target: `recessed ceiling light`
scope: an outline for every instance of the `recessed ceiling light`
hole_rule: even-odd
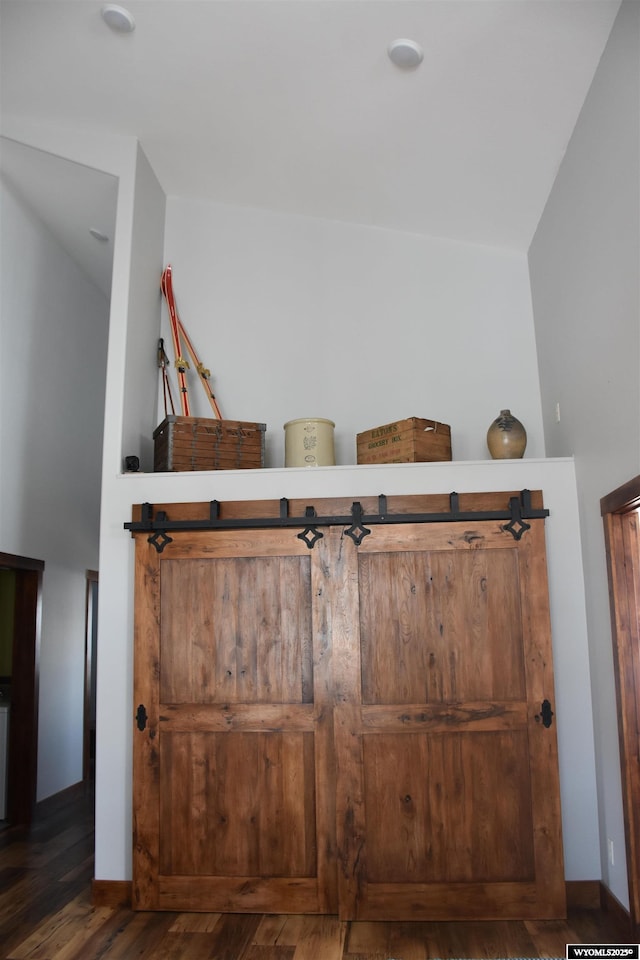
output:
[[[411,69],[416,67],[422,62],[424,54],[422,49],[419,44],[414,41],[407,39],[397,39],[390,44],[388,48],[388,56],[395,65],[404,69]]]
[[[90,235],[99,241],[104,243],[109,241],[109,237],[105,233],[96,228],[92,227],[89,230]]]
[[[117,32],[126,33],[132,32],[135,28],[135,21],[132,15],[124,7],[114,4],[107,4],[102,7],[101,14],[103,19],[107,25]]]

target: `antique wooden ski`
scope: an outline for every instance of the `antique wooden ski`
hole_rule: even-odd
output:
[[[201,361],[189,336],[179,316],[173,292],[171,266],[168,265],[162,275],[161,288],[167,302],[171,323],[172,335],[176,357],[175,365],[177,369],[182,402],[183,414],[188,416],[184,409],[185,403],[189,406],[189,401],[186,380],[186,370],[189,369],[189,364],[182,355],[181,338],[183,338],[203,386],[206,396],[217,419],[222,419],[222,415],[210,382],[211,373]]]
[[[179,317],[178,319],[179,329],[194,363],[202,383],[208,400],[216,417],[222,419],[221,412],[210,384],[210,378],[211,374],[209,369],[205,368],[198,355]]]
[[[161,282],[161,290],[165,298],[169,314],[171,331],[175,358],[182,413],[185,417],[191,415],[186,374],[189,365],[182,355],[180,339],[180,324],[173,292],[171,267],[169,264],[162,273]]]

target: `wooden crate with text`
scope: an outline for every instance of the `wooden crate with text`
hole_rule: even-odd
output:
[[[447,461],[452,460],[450,426],[433,420],[412,417],[370,429],[357,435],[357,464]]]

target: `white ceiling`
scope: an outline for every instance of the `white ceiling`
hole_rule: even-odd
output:
[[[121,0],[137,21],[134,33],[118,36],[103,23],[95,0],[0,0],[0,106],[3,114],[63,123],[138,137],[166,193],[411,231],[524,250],[530,243],[620,5],[616,0]],[[424,62],[413,72],[397,68],[387,59],[387,44],[399,37],[410,37],[424,47]],[[10,155],[11,173],[27,194],[38,168]],[[63,189],[49,188],[50,197],[68,204],[74,177]]]

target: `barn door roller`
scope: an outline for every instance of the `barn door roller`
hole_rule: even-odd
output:
[[[124,523],[124,527],[132,532],[149,532],[149,540],[160,554],[171,540],[170,532],[225,529],[253,529],[287,527],[303,529],[297,536],[311,549],[323,535],[320,528],[328,526],[344,526],[346,535],[358,546],[371,531],[369,526],[391,524],[494,521],[506,520],[501,527],[518,541],[529,527],[528,519],[543,519],[549,515],[549,510],[532,508],[530,490],[522,490],[519,496],[510,497],[509,509],[500,511],[461,511],[459,507],[459,495],[453,491],[449,496],[449,511],[430,513],[392,513],[388,511],[386,494],[378,496],[378,513],[365,513],[360,502],[354,501],[349,515],[318,515],[313,505],[308,505],[303,516],[290,516],[288,498],[281,498],[279,516],[247,518],[220,518],[220,503],[216,499],[210,502],[209,518],[171,521],[164,510],[154,516],[152,504],[143,503],[141,520]]]

